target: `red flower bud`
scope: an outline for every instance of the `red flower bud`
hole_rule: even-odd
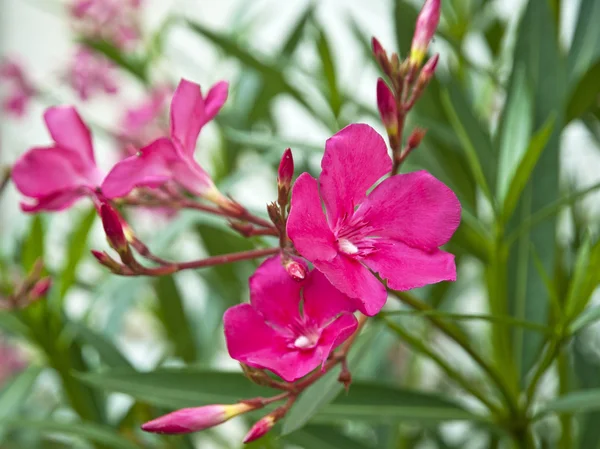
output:
[[[392,72],[390,63],[389,59],[385,50],[377,39],[374,36],[372,39],[372,49],[374,57],[378,64],[386,75],[391,76]]]
[[[398,114],[396,102],[394,95],[384,80],[379,77],[377,84],[377,104],[380,116],[383,123],[389,136],[396,136],[398,132]]]
[[[278,184],[280,187],[283,186],[289,187],[291,183],[294,173],[294,163],[292,153],[290,147],[284,151],[279,167],[278,172]]]
[[[52,284],[52,279],[49,277],[45,277],[36,282],[32,289],[30,290],[29,295],[30,300],[36,300],[46,295]]]
[[[284,264],[286,270],[290,277],[296,281],[303,281],[306,277],[306,266],[302,264],[297,261],[291,259]]]
[[[239,403],[232,405],[211,405],[193,408],[181,409],[146,423],[141,426],[142,430],[148,432],[166,434],[182,434],[194,432],[206,429],[220,424],[238,415],[249,411],[256,407],[243,403]]]
[[[426,0],[424,5],[418,17],[411,47],[410,62],[415,66],[420,66],[425,56],[430,43],[439,24],[441,8],[441,0]]]
[[[114,249],[120,254],[123,252],[128,251],[128,244],[119,215],[109,204],[103,203],[100,209],[100,213],[103,227],[110,245]]]
[[[116,272],[120,272],[123,267],[116,261],[109,256],[106,252],[102,252],[95,250],[91,250],[92,255],[103,265],[110,269],[112,271]]]
[[[270,431],[273,427],[277,420],[272,414],[262,417],[258,422],[257,421],[244,438],[243,443],[247,443],[251,442],[260,438]]]

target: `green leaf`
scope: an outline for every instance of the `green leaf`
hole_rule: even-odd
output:
[[[67,259],[59,278],[60,286],[59,295],[58,299],[62,300],[69,289],[76,281],[76,274],[79,263],[86,252],[88,236],[95,220],[97,213],[95,208],[91,208],[88,212],[82,215],[81,219],[74,229],[69,238],[69,243],[67,249]]]
[[[244,399],[260,396],[268,396],[273,394],[273,390],[253,384],[241,374],[230,372],[219,372],[188,368],[170,368],[144,373],[122,369],[109,370],[98,373],[79,374],[78,377],[85,383],[93,387],[126,394],[141,402],[157,406],[172,408],[182,408],[220,403],[234,403]]]
[[[572,319],[578,317],[586,307],[590,300],[593,292],[600,282],[600,240],[593,245],[588,237],[579,249],[566,300],[566,311],[567,319]]]
[[[496,144],[499,155],[498,177],[496,187],[497,197],[499,204],[504,204],[510,182],[518,168],[519,162],[524,156],[531,137],[532,130],[533,112],[532,95],[527,82],[525,68],[521,65],[514,71],[514,79],[510,87],[505,105],[502,112],[496,138]]]
[[[306,28],[313,16],[315,5],[312,1],[306,8],[304,12],[300,17],[285,41],[280,51],[280,57],[291,58],[295,52],[305,32]]]
[[[40,367],[33,366],[13,377],[0,391],[0,424],[1,421],[19,414],[26,399],[28,398],[37,379],[42,370]]]
[[[148,63],[147,59],[138,57],[122,51],[113,44],[108,41],[91,39],[83,37],[79,39],[82,44],[90,49],[103,55],[108,59],[135,77],[144,84],[148,84]]]
[[[584,412],[600,410],[600,388],[596,389],[590,389],[579,391],[575,391],[559,397],[543,405],[540,409],[537,414],[538,417],[550,412],[565,412],[582,413]]]
[[[185,362],[190,363],[194,362],[197,357],[197,351],[195,337],[190,327],[189,321],[185,311],[183,300],[180,293],[173,276],[161,276],[155,282],[156,294],[158,299],[159,309],[158,314],[165,328],[169,341],[173,343],[176,356],[181,357]]]
[[[484,417],[478,416],[466,410],[452,401],[438,394],[420,392],[379,383],[355,382],[351,385],[348,395],[340,395],[331,403],[325,407],[314,418],[319,421],[362,420],[377,422],[395,422],[399,420],[407,420],[417,422],[430,422],[460,420],[485,421]]]
[[[452,86],[442,90],[442,102],[460,141],[473,176],[484,193],[492,200],[491,187],[496,185],[496,155],[490,138],[486,130],[478,121],[473,111],[462,93],[457,86]]]
[[[37,214],[32,219],[28,236],[23,243],[21,261],[24,270],[29,274],[35,263],[39,258],[44,259],[44,223],[41,215]]]
[[[569,69],[569,85],[572,87],[600,56],[600,28],[597,23],[600,23],[600,3],[596,0],[581,0],[578,17],[571,47],[569,51],[567,65]]]
[[[116,449],[140,449],[140,447],[117,433],[112,428],[88,422],[61,422],[49,420],[0,420],[0,424],[12,429],[44,433],[56,433],[74,437],[78,437],[88,441],[101,444],[105,447],[110,447]]]
[[[600,92],[600,84],[598,81],[600,78],[600,59],[595,64],[590,67],[583,75],[575,87],[568,102],[566,117],[566,124],[582,116],[593,106],[597,103]]]
[[[287,435],[301,428],[321,409],[335,399],[343,389],[343,385],[338,380],[339,372],[339,368],[335,368],[326,374],[300,395],[294,406],[286,416],[283,423],[282,434]],[[361,359],[366,355],[369,345],[375,334],[374,328],[366,329],[364,334],[360,336],[352,349],[348,358],[348,365],[350,370],[355,369]]]
[[[327,91],[327,97],[331,110],[336,118],[338,117],[341,111],[342,103],[342,97],[338,85],[337,75],[330,43],[323,29],[319,27],[318,32],[318,37],[316,42],[318,55],[320,56],[322,70],[326,81]]]
[[[485,31],[484,36],[489,47],[494,57],[497,58],[500,53],[502,42],[506,29],[506,24],[501,20],[497,17],[495,17],[488,26]]]
[[[284,440],[294,445],[305,448],[332,449],[369,449],[374,447],[349,437],[343,434],[335,427],[328,425],[307,425],[302,429],[289,435],[284,436]]]
[[[509,180],[508,187],[503,207],[503,214],[505,221],[512,215],[525,188],[530,179],[543,151],[549,140],[554,127],[554,118],[549,118],[541,129],[534,135],[529,144],[513,175]]]
[[[597,321],[600,320],[600,306],[586,308],[583,313],[577,317],[569,327],[569,333],[574,334]]]
[[[79,337],[83,343],[87,344],[95,349],[103,363],[112,368],[129,368],[133,369],[129,361],[108,338],[100,333],[93,331],[88,325],[77,323],[69,323],[69,327],[73,329],[77,337]]]

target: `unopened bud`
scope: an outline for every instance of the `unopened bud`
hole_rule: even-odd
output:
[[[294,173],[294,163],[292,153],[290,147],[284,151],[279,167],[278,172],[278,177],[277,181],[279,186],[287,186],[289,189]]]
[[[106,252],[102,252],[95,250],[91,250],[92,255],[99,261],[99,263],[105,266],[114,272],[120,272],[123,268],[121,264],[120,264],[109,256]]]
[[[32,302],[46,295],[52,284],[52,279],[49,277],[45,277],[36,282],[32,289],[30,290],[29,294],[29,298]]]
[[[426,0],[424,5],[417,19],[415,31],[413,38],[411,48],[410,59],[412,66],[420,66],[426,54],[431,41],[439,24],[441,8],[441,0]]]
[[[220,424],[236,416],[256,408],[251,405],[242,403],[230,405],[211,405],[193,408],[182,409],[163,416],[146,423],[141,426],[142,430],[148,432],[166,434],[184,434],[203,430]]]
[[[386,75],[391,76],[392,74],[392,70],[391,65],[385,50],[380,43],[375,37],[372,37],[372,49],[374,57],[376,61],[382,70]]]
[[[425,64],[422,69],[417,82],[417,89],[420,90],[424,89],[433,77],[439,60],[439,56],[440,55],[436,54],[430,58]]]
[[[256,440],[262,437],[272,429],[275,424],[277,420],[276,416],[273,414],[269,414],[262,418],[257,422],[251,428],[244,438],[243,443],[248,443]]]
[[[425,129],[421,128],[415,128],[409,137],[407,143],[408,148],[412,150],[413,149],[418,147],[425,136],[427,131]]]
[[[284,266],[286,270],[290,277],[296,281],[303,281],[306,277],[306,266],[299,262],[290,258],[288,261],[284,262]]]
[[[394,95],[387,84],[383,79],[379,78],[377,84],[377,104],[380,116],[390,139],[398,134],[398,114],[396,102]]]
[[[128,250],[128,242],[119,216],[115,210],[111,206],[106,203],[102,203],[100,210],[100,213],[103,227],[110,245],[114,249],[120,254],[123,252]]]
[[[242,215],[245,211],[241,205],[229,198],[224,195],[214,186],[202,194],[202,197],[214,203],[224,210],[228,212],[233,215],[238,216]]]

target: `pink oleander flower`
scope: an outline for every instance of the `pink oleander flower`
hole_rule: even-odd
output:
[[[18,190],[25,196],[34,200],[33,204],[21,203],[21,207],[25,212],[56,211],[66,209],[82,197],[87,196],[95,197],[101,186],[104,176],[96,165],[90,132],[75,109],[69,106],[60,106],[47,109],[44,115],[46,125],[54,142],[52,146],[31,148],[17,160],[13,167],[11,176]]]
[[[229,405],[211,405],[193,408],[181,409],[153,420],[142,425],[142,430],[148,432],[166,434],[182,434],[194,432],[206,429],[220,424],[236,416],[254,409],[252,405],[244,403]]]
[[[127,158],[116,164],[107,177],[103,186],[103,192],[109,197],[122,197],[137,187],[157,187],[171,181],[175,182],[192,193],[201,196],[218,204],[226,205],[230,202],[218,191],[209,175],[194,159],[196,142],[203,126],[215,117],[228,97],[228,86],[227,82],[219,82],[209,90],[207,96],[203,97],[200,86],[187,80],[182,80],[176,90],[172,100],[170,114],[170,137],[159,138],[142,149],[135,155]]]
[[[392,163],[382,137],[367,124],[351,124],[327,140],[319,181],[305,173],[299,177],[292,189],[291,210],[287,225],[287,231],[298,252],[322,272],[333,285],[348,296],[359,299],[361,312],[370,316],[377,314],[385,303],[387,296],[385,287],[369,270],[376,272],[386,280],[389,287],[396,290],[407,290],[446,280],[455,280],[456,270],[453,255],[437,249],[448,241],[458,227],[461,209],[455,194],[445,185],[425,171],[421,171],[389,177],[367,194],[376,182],[391,171]]]
[[[27,367],[27,363],[14,346],[8,344],[0,339],[0,388],[14,375],[22,371]]]
[[[149,96],[142,103],[127,110],[121,120],[119,138],[124,149],[133,148],[140,148],[157,139],[169,133],[168,116],[168,100],[173,94],[173,89],[169,87],[159,87],[151,91]]]
[[[280,255],[265,260],[250,279],[250,304],[243,304],[232,307],[225,312],[224,319],[225,336],[230,356],[240,362],[255,368],[268,369],[288,381],[293,381],[304,376],[326,361],[332,351],[354,333],[358,320],[350,313],[356,310],[356,303],[333,287],[318,270],[308,271],[304,280],[293,279],[282,265]]]
[[[114,76],[114,67],[112,63],[103,56],[84,48],[80,48],[75,55],[68,75],[68,79],[71,86],[77,93],[82,100],[87,100],[96,93],[104,93],[112,95],[118,92],[118,86]]]
[[[23,67],[14,60],[5,60],[0,65],[0,79],[4,80],[8,85],[8,94],[3,103],[3,110],[10,115],[19,118],[23,117],[30,102],[38,93],[26,76]]]
[[[141,0],[75,0],[71,5],[71,15],[78,31],[87,37],[97,39],[102,39],[111,42],[120,49],[131,49],[141,38],[139,19],[139,10],[141,6]]]
[[[413,64],[420,65],[426,54],[431,41],[439,24],[441,11],[441,0],[426,0],[418,16],[414,34],[411,46],[410,60]]]

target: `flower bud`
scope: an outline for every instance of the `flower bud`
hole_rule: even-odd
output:
[[[389,60],[386,52],[378,40],[374,37],[372,37],[372,49],[374,57],[378,64],[386,75],[391,76],[391,68]]]
[[[181,409],[146,423],[141,426],[142,430],[148,432],[166,434],[184,434],[203,430],[220,424],[238,415],[249,411],[256,407],[243,403],[230,405],[211,405],[193,408]]]
[[[417,81],[417,89],[422,90],[426,87],[429,82],[434,75],[439,59],[439,54],[436,54],[428,60],[423,67]]]
[[[128,250],[129,248],[126,236],[119,216],[115,210],[107,203],[103,203],[100,209],[100,213],[103,227],[110,245],[114,249],[120,254]]]
[[[278,172],[278,177],[277,181],[279,187],[285,186],[289,189],[294,173],[294,163],[292,153],[290,147],[284,151],[279,167]]]
[[[285,268],[290,277],[296,281],[303,281],[306,277],[306,267],[302,264],[292,259],[290,259],[283,264]]]
[[[421,128],[415,128],[409,137],[407,143],[408,148],[412,150],[413,149],[418,147],[425,136],[426,134],[426,130]]]
[[[377,104],[380,116],[383,123],[390,138],[398,135],[398,114],[396,102],[394,95],[387,84],[383,79],[379,78],[377,84]]]
[[[202,197],[209,201],[213,202],[225,211],[235,216],[243,215],[245,211],[241,205],[222,194],[214,185],[211,188],[202,194]]]
[[[413,66],[420,66],[425,56],[430,43],[434,35],[440,20],[441,4],[441,0],[426,0],[424,5],[418,16],[415,31],[412,42],[411,48],[410,61]]]
[[[29,293],[29,298],[32,302],[46,295],[52,284],[52,279],[49,277],[44,277],[35,283],[35,284]]]
[[[103,265],[110,269],[112,271],[117,273],[122,270],[122,266],[116,261],[109,256],[106,252],[102,252],[95,250],[91,250],[92,255]]]
[[[249,431],[244,438],[243,443],[248,443],[256,440],[260,438],[270,431],[276,423],[277,419],[273,414],[269,414],[262,418],[257,422],[252,427]]]

